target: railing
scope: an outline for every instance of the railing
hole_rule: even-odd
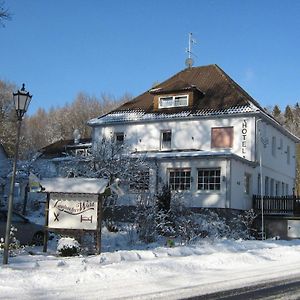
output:
[[[300,198],[292,195],[290,196],[284,196],[280,197],[276,196],[263,196],[263,213],[267,215],[275,215],[273,214],[280,215],[300,215]],[[262,205],[261,196],[259,195],[253,195],[253,209],[258,211],[257,212],[261,212],[261,203]]]

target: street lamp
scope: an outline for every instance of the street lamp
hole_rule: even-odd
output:
[[[266,147],[268,143],[268,139],[263,137],[261,133],[261,129],[260,127],[258,128],[258,126],[258,122],[262,122],[262,119],[257,119],[256,122],[256,126],[258,129],[258,133],[259,138],[258,141],[259,162],[260,176],[260,191],[261,211],[261,237],[263,241],[265,239],[264,226],[264,198],[263,196],[266,191],[264,191],[263,186],[263,177],[262,158],[262,149],[263,151],[261,144],[265,147],[264,148]]]
[[[13,168],[10,186],[8,205],[7,219],[5,239],[3,257],[3,264],[8,264],[8,260],[9,248],[10,238],[11,222],[13,205],[14,195],[15,180],[16,174],[16,169],[18,158],[19,147],[20,133],[22,119],[27,110],[31,100],[32,96],[25,89],[25,84],[23,84],[21,90],[19,90],[15,93],[13,93],[13,97],[17,118],[17,138],[16,142],[14,159],[13,164]]]

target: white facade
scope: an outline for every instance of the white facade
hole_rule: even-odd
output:
[[[184,194],[186,205],[193,207],[207,207],[241,209],[251,209],[253,195],[279,196],[292,195],[295,182],[295,174],[296,166],[295,149],[299,139],[285,129],[264,111],[262,107],[233,81],[225,72],[215,65],[201,67],[185,69],[151,90],[126,103],[116,110],[106,115],[89,121],[89,125],[93,127],[93,150],[97,152],[97,143],[106,138],[114,138],[118,142],[124,143],[136,155],[144,155],[151,162],[149,186],[149,192],[155,194],[162,185],[167,184],[174,190],[178,190]],[[136,195],[127,190],[127,195],[122,200],[123,205],[134,204]],[[161,99],[172,99],[172,107],[161,105]],[[176,105],[176,98],[186,97],[186,103]]]
[[[93,140],[98,141],[112,136],[116,133],[124,133],[124,143],[134,152],[144,152],[148,153],[149,160],[157,160],[156,168],[152,168],[150,184],[150,191],[155,194],[157,186],[168,182],[168,173],[170,169],[190,169],[192,181],[188,190],[184,190],[186,205],[192,207],[210,207],[244,209],[250,209],[252,205],[252,194],[260,194],[260,150],[262,159],[263,194],[276,196],[291,195],[293,191],[295,176],[295,140],[283,130],[274,125],[274,121],[267,117],[262,119],[255,116],[233,116],[196,119],[141,122],[133,122],[120,125],[109,124],[94,127],[93,134]],[[216,191],[208,190],[199,190],[197,186],[198,169],[220,168],[220,189]],[[233,127],[233,145],[230,149],[212,148],[212,128],[222,128],[225,127]],[[161,132],[165,130],[171,130],[171,143],[169,151],[161,151]],[[134,204],[134,195],[123,198],[123,204]],[[248,189],[245,192],[245,184],[249,184]]]

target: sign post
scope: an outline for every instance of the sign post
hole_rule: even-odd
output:
[[[43,251],[47,252],[48,231],[59,232],[69,232],[82,234],[86,232],[94,233],[96,241],[95,240],[97,254],[101,254],[101,233],[102,211],[102,195],[105,191],[108,181],[103,179],[85,178],[55,178],[41,181],[42,188],[47,194],[47,201],[45,211],[45,229],[44,246]]]

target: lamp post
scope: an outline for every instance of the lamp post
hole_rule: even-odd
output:
[[[261,132],[261,128],[259,126],[258,131],[258,137],[259,135],[258,144],[259,160],[260,180],[260,191],[261,211],[261,237],[263,241],[265,239],[264,226],[264,199],[263,195],[267,192],[263,189],[263,177],[262,158],[262,144],[264,148],[266,147],[268,143],[268,139],[262,136]],[[258,127],[258,122],[262,122],[262,119],[257,119],[256,122],[256,127]]]
[[[23,84],[21,90],[19,90],[15,93],[13,93],[13,97],[17,118],[17,137],[15,149],[15,153],[14,157],[12,174],[8,201],[8,205],[7,218],[5,238],[3,257],[3,264],[8,264],[9,247],[10,239],[11,222],[14,196],[15,179],[16,175],[16,170],[18,158],[19,146],[20,134],[21,124],[23,117],[27,110],[31,100],[32,96],[25,89],[25,84]]]

